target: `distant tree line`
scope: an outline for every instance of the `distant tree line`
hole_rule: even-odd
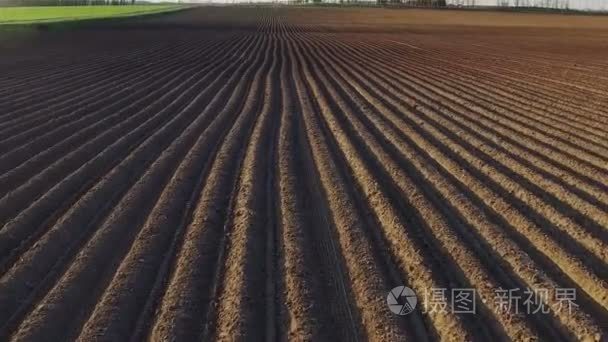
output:
[[[327,3],[350,4],[351,5],[355,4],[360,5],[401,5],[419,7],[443,7],[447,6],[446,0],[328,0],[288,0],[288,3],[303,4],[307,4],[312,3],[316,4]]]
[[[94,5],[122,5],[135,4],[136,0],[0,0],[0,6],[50,6],[54,5],[57,6],[71,6]]]
[[[138,0],[0,0],[0,6],[68,6],[101,5],[124,5],[135,4]],[[446,0],[328,0],[288,0],[288,3],[312,3],[319,4],[328,2],[332,3],[349,4],[374,4],[385,5],[394,4],[392,5],[400,4],[410,6],[435,7],[442,7],[446,6]],[[547,1],[556,1],[554,0],[544,0]],[[497,0],[501,2],[506,0]]]
[[[538,8],[559,9],[569,9],[570,5],[568,0],[497,0],[497,6],[502,7],[528,8],[532,8],[534,7]]]

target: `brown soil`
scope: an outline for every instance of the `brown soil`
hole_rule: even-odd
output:
[[[202,7],[171,15],[119,23],[98,23],[72,30],[40,32],[2,40],[0,71],[0,339],[22,341],[214,340],[518,340],[602,340],[608,326],[608,25],[603,17],[481,12],[346,8],[265,7]],[[432,288],[454,289],[475,288],[476,314],[429,311]],[[528,313],[522,299],[505,312],[495,300],[497,289],[547,290],[546,313]],[[419,306],[407,316],[394,315],[385,303],[389,291],[402,284],[415,290]],[[555,295],[562,287],[576,290],[575,306],[565,310]]]

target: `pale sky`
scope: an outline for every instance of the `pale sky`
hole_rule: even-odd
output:
[[[569,1],[569,7],[573,9],[600,10],[608,10],[608,0],[508,0],[512,4],[516,1],[523,3],[535,4],[540,3],[545,3],[549,2],[554,3],[557,1],[560,3],[564,3],[565,1]],[[232,3],[232,0],[183,0],[182,3],[206,3],[210,2],[215,3]],[[497,0],[474,0],[477,5],[496,5]],[[473,0],[445,0],[449,3],[455,4],[459,1],[466,4],[472,2]],[[272,2],[272,0],[252,0],[258,2]],[[153,2],[167,1],[168,0],[147,0]],[[238,2],[241,0],[236,0],[234,1]]]

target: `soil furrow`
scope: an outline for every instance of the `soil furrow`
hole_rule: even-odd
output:
[[[598,283],[597,279],[594,285],[590,280],[594,278],[589,279],[589,272],[587,271],[585,276],[584,277],[580,279],[584,279],[584,284],[588,286],[589,285],[593,284],[593,286],[597,286],[598,292],[594,293],[601,294],[602,290],[599,290],[603,285],[599,281]],[[411,136],[415,137],[418,133],[412,133],[412,131],[405,131],[401,134],[406,134],[403,136]],[[376,106],[382,106],[383,104],[377,100],[372,100],[373,102],[372,103]],[[581,326],[579,322],[579,325],[574,325],[574,327],[578,327],[583,326],[586,330],[589,326],[589,324],[582,324]],[[402,107],[398,110],[400,111],[395,111],[395,113],[406,113],[407,111]],[[429,147],[424,147],[424,150],[428,151],[432,151],[432,149],[427,148]],[[419,155],[419,152],[413,152],[412,155]],[[602,295],[599,296],[601,297],[595,297],[599,299],[598,300],[602,301]],[[537,282],[537,276],[539,275],[534,275],[535,282],[536,280]],[[386,129],[382,129],[383,132],[388,132],[388,130]],[[465,217],[473,217],[470,215],[465,215]],[[583,314],[582,316],[578,316],[582,318],[581,319],[586,316]],[[571,318],[565,318],[564,316],[564,319],[571,320]],[[462,207],[462,204],[456,207]],[[425,168],[421,168],[421,170],[425,170]],[[497,200],[494,200],[489,203],[491,203]],[[421,164],[425,166],[426,163]],[[433,181],[434,184],[437,181]],[[470,184],[466,186],[470,187]],[[472,187],[473,190],[476,187]],[[558,286],[553,286],[553,288],[554,288]],[[572,324],[578,324],[573,322]],[[506,212],[504,211],[498,211],[501,212]],[[449,169],[453,169],[455,168],[451,168]],[[443,188],[438,188],[441,189]],[[451,197],[446,197],[449,198]]]
[[[154,132],[143,144],[135,149],[124,160],[80,198],[69,210],[65,215],[59,218],[40,239],[37,243],[27,250],[3,277],[2,284],[12,291],[7,291],[4,299],[16,304],[33,289],[51,267],[62,264],[49,256],[53,255],[60,257],[74,241],[73,237],[79,227],[88,227],[82,233],[86,237],[86,231],[94,228],[104,217],[99,215],[106,212],[112,208],[115,203],[110,202],[102,206],[103,198],[111,198],[118,200],[122,196],[121,187],[125,189],[154,161],[156,153],[160,153],[159,148],[173,140],[176,136],[176,130],[185,129],[189,119],[195,119],[194,124],[188,130],[191,140],[196,134],[196,127],[204,128],[214,118],[211,113],[200,117],[201,105],[211,100],[206,111],[211,112],[219,107],[226,100],[217,94],[227,93],[230,82],[234,83],[238,73],[227,79],[227,68],[224,74],[216,75],[216,79],[206,87],[206,91],[200,93],[186,106],[182,112],[159,130]],[[26,266],[32,259],[37,260],[35,270]],[[75,247],[68,248],[68,254],[76,252]],[[8,303],[2,307],[8,308],[4,314],[10,314]],[[25,225],[15,232],[20,232],[30,225]],[[238,60],[231,60],[232,65],[238,65]],[[125,197],[123,201],[129,198]]]
[[[237,173],[244,157],[243,148],[251,129],[235,126],[229,133],[219,150],[211,168],[202,192],[197,200],[198,204],[194,210],[191,221],[186,230],[183,242],[173,264],[173,271],[169,279],[150,332],[150,339],[166,339],[191,340],[198,338],[207,330],[205,317],[213,304],[218,269],[223,259],[223,243],[226,220],[236,184]],[[262,106],[258,101],[263,92],[262,80],[270,65],[269,60],[270,46],[267,40],[260,43],[258,52],[258,70],[254,77],[254,86],[247,97],[248,107],[251,113],[258,113]],[[259,65],[263,61],[265,66]]]
[[[109,281],[131,242],[139,231],[149,213],[158,202],[161,190],[166,186],[176,166],[202,132],[215,117],[211,114],[224,106],[229,94],[234,91],[234,83],[240,80],[245,65],[241,64],[228,79],[223,81],[221,89],[208,88],[209,92],[201,92],[197,97],[186,109],[186,113],[199,114],[199,99],[212,94],[213,98],[207,107],[206,115],[197,115],[194,121],[181,133],[150,167],[124,196],[104,221],[102,225],[81,250],[59,281],[44,297],[39,304],[21,323],[13,338],[17,339],[42,340],[52,336],[59,338],[72,338],[76,336],[92,310],[97,297],[89,295],[87,301],[76,294],[94,291],[99,296]],[[66,313],[74,310],[75,306],[79,308],[77,317],[46,324],[48,315],[67,317]],[[164,149],[166,145],[160,140],[156,141],[150,140],[150,145],[158,149]],[[106,252],[111,245],[114,250],[113,257],[108,259]],[[161,183],[159,187],[149,185]],[[223,80],[221,75],[217,80]],[[234,59],[235,64],[240,60]]]

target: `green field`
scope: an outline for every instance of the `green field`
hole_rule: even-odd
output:
[[[30,7],[0,7],[0,25],[5,24],[20,24],[46,22],[54,22],[80,20],[87,19],[120,17],[131,16],[177,10],[182,7],[175,5],[135,5],[131,6],[52,6]]]

